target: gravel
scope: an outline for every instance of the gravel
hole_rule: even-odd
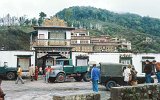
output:
[[[53,96],[56,95],[67,95],[81,93],[91,93],[92,91],[92,84],[89,82],[75,82],[75,81],[71,79],[67,81],[64,83],[46,83],[41,79],[40,79],[37,81],[32,81],[32,82],[28,79],[24,79],[25,83],[26,84],[21,84],[21,82],[20,82],[17,84],[16,85],[14,79],[13,81],[3,80],[2,85],[3,86],[1,86],[4,92],[6,93],[5,100],[52,100]],[[99,85],[99,92],[101,95],[101,100],[106,100],[110,98],[110,92],[108,91],[106,91],[104,86]]]

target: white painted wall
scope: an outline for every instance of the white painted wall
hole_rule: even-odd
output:
[[[38,30],[38,40],[39,38],[39,34],[44,34],[44,36],[45,38],[43,39],[48,39],[48,30]]]
[[[144,76],[144,73],[142,73],[142,57],[147,56],[151,57],[155,57],[155,60],[160,62],[160,54],[155,54],[151,53],[145,54],[146,53],[139,54],[123,53],[86,53],[76,52],[71,53],[74,55],[72,55],[73,63],[74,66],[76,61],[75,56],[81,55],[79,54],[84,55],[88,55],[89,57],[89,61],[96,61],[97,65],[99,62],[106,62],[115,63],[119,63],[119,56],[122,54],[131,54],[132,56],[132,63],[135,67],[135,68],[138,72],[138,76]]]
[[[32,56],[31,57],[31,64],[34,64],[35,66],[35,52],[33,51],[0,51],[0,66],[3,66],[4,64],[4,62],[8,62],[8,66],[13,67],[17,67],[17,56],[15,55],[34,55]]]
[[[65,35],[66,33],[66,39],[71,39],[71,32],[70,31],[66,31]]]

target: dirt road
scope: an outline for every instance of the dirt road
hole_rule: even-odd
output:
[[[15,84],[15,81],[9,81],[5,80],[2,82],[2,86],[1,86],[4,92],[6,93],[5,100],[52,100],[53,96],[57,94],[66,94],[81,93],[85,93],[92,92],[92,84],[89,82],[80,82],[70,81],[63,83],[45,83],[42,79],[40,80],[31,82],[29,79],[25,79],[25,84],[21,84],[20,82],[17,84]],[[101,100],[107,100],[109,98],[110,94],[110,92],[106,91],[104,86],[99,85],[99,92],[101,95]]]

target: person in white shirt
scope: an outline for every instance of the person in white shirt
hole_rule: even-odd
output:
[[[129,66],[125,69],[123,75],[124,73],[124,79],[125,85],[130,85],[128,84],[130,80],[131,71],[130,67],[131,69],[131,65],[127,65]]]

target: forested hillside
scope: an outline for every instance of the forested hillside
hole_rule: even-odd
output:
[[[122,14],[111,12],[107,10],[90,7],[80,7],[77,6],[73,7],[67,8],[57,13],[55,16],[57,16],[61,19],[63,19],[67,22],[70,27],[82,28],[86,28],[90,31],[90,35],[109,35],[113,37],[124,38],[132,42],[132,52],[155,53],[160,53],[160,19],[153,18],[147,17],[143,17],[135,14],[125,13]],[[11,26],[9,27],[5,26],[5,27],[1,26],[0,29],[0,47],[4,46],[6,50],[29,50],[29,46],[30,34],[29,32],[34,31],[32,27],[35,25],[41,25],[46,15],[44,12],[39,13],[39,19],[32,18],[34,19],[26,19],[26,20],[23,25],[17,26]],[[147,38],[151,39],[151,41],[147,42],[146,39]]]
[[[142,17],[138,15],[134,14],[127,13],[121,14],[116,13],[108,11],[108,10],[94,8],[92,7],[80,7],[77,6],[73,7],[67,8],[57,13],[56,16],[61,17],[59,18],[63,19],[68,22],[69,25],[72,26],[82,28],[80,27],[86,28],[89,30],[90,30],[91,35],[102,35],[100,34],[106,35],[104,34],[110,35],[114,37],[125,38],[130,41],[132,42],[132,52],[152,52],[156,53],[160,52],[160,19],[158,19],[147,17]],[[149,42],[145,42],[147,37],[151,38],[154,41]]]
[[[1,25],[0,30],[0,48],[1,50],[3,46],[4,48],[4,50],[29,50],[30,42],[30,33],[28,32],[33,31],[33,28],[28,26],[27,27],[25,26],[26,27],[22,26],[18,26],[2,27]]]

